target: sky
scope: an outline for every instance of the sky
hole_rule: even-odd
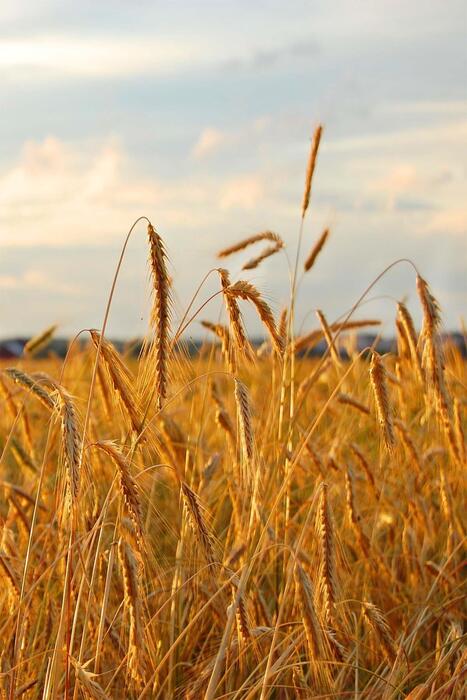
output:
[[[446,328],[458,329],[466,309],[467,215],[467,48],[467,7],[464,0],[248,0],[108,0],[71,2],[67,0],[2,0],[0,14],[0,337],[27,336],[58,322],[60,335],[71,336],[83,328],[99,327],[120,250],[129,227],[141,214],[149,217],[166,243],[175,293],[176,315],[183,312],[206,272],[220,265],[214,253],[229,243],[262,230],[273,230],[283,236],[290,261],[295,255],[305,171],[312,131],[319,122],[324,128],[302,248],[305,255],[326,226],[332,233],[315,268],[301,280],[296,319],[302,331],[316,326],[315,310],[320,307],[331,322],[347,311],[378,275],[397,258],[409,258],[429,281],[441,305]],[[148,279],[146,231],[143,224],[135,229],[125,257],[109,321],[110,336],[132,337],[144,334],[148,319]],[[403,262],[390,270],[371,290],[357,315],[383,319],[383,333],[392,334],[396,300],[403,298],[419,320],[413,267]],[[249,253],[227,261],[233,277],[247,277],[257,285],[277,313],[289,295],[288,259],[282,253],[248,274],[239,272]],[[211,273],[199,294],[200,306],[218,286],[218,279]],[[219,319],[218,298],[203,310],[202,318]],[[250,332],[260,329],[253,316],[246,315]],[[202,329],[194,322],[189,331],[196,338]]]

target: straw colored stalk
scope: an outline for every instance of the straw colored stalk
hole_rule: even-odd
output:
[[[391,452],[395,445],[395,438],[391,404],[389,398],[389,394],[387,386],[386,371],[381,358],[377,352],[373,350],[370,368],[370,376],[375,402],[378,420],[382,431],[385,445],[388,451]]]
[[[283,354],[283,342],[282,338],[278,332],[272,312],[269,306],[262,298],[258,290],[250,283],[246,281],[240,281],[230,286],[227,293],[233,297],[249,301],[253,304],[268,332],[275,350],[279,354]]]
[[[93,343],[97,350],[101,339],[101,352],[100,357],[104,366],[106,374],[114,390],[114,394],[122,411],[129,419],[132,430],[136,434],[140,434],[142,427],[142,418],[141,413],[134,398],[134,389],[135,383],[133,378],[120,356],[111,343],[104,338],[102,338],[97,330],[91,330],[90,334]]]
[[[151,321],[155,334],[155,339],[153,345],[154,362],[156,399],[158,410],[162,407],[163,399],[167,396],[168,373],[169,345],[170,321],[170,283],[166,265],[166,255],[164,245],[161,237],[149,222],[148,227],[148,234],[150,249],[150,259],[153,287],[153,303],[151,313]]]
[[[219,251],[217,255],[218,258],[225,258],[237,252],[241,251],[254,244],[261,241],[269,241],[282,246],[283,242],[279,235],[270,231],[264,231],[246,238],[233,245]]]
[[[307,272],[312,268],[317,258],[325,244],[329,236],[330,232],[328,228],[325,228],[321,235],[311,250],[308,256],[305,261],[304,266],[304,271]]]
[[[318,125],[315,130],[311,144],[310,152],[307,167],[304,192],[302,204],[302,219],[303,219],[308,208],[310,200],[313,174],[315,169],[318,151],[323,128],[322,125]]]
[[[232,373],[236,371],[234,352],[233,354],[229,329],[225,326],[221,324],[215,324],[204,320],[200,322],[204,327],[216,335],[221,340],[221,351],[225,361],[227,362],[229,369]]]
[[[340,360],[339,356],[334,340],[332,336],[332,331],[330,327],[327,322],[326,318],[323,312],[319,308],[316,312],[317,316],[322,328],[323,334],[329,347],[331,355],[336,365],[340,365]]]
[[[366,327],[372,327],[381,325],[381,320],[369,319],[365,320],[351,321],[344,323],[340,323],[338,322],[330,325],[329,327],[332,332],[341,332],[350,330],[354,330]],[[324,331],[317,329],[297,338],[295,342],[295,352],[299,352],[307,348],[311,348],[324,338]]]

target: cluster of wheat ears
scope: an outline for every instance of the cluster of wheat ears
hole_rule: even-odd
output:
[[[300,275],[310,275],[330,233],[325,229],[307,257],[300,255],[321,133],[318,126],[312,140],[289,303],[277,320],[261,292],[250,281],[232,280],[226,268],[210,271],[219,277],[219,293],[202,302],[202,283],[177,325],[164,242],[146,219],[152,287],[151,327],[138,359],[116,350],[105,334],[113,287],[102,330],[86,331],[89,343],[71,342],[64,362],[51,354],[41,361],[34,354],[50,340],[51,329],[31,341],[17,366],[1,366],[0,384],[0,697],[12,698],[244,698],[461,698],[465,692],[467,655],[463,645],[464,467],[466,461],[461,409],[465,403],[465,363],[459,351],[440,337],[440,309],[425,280],[414,270],[414,282],[424,319],[418,333],[405,303],[396,305],[396,350],[382,357],[374,346],[359,350],[355,333],[361,327],[378,325],[377,319],[354,319],[367,290],[344,317],[333,323],[318,309],[316,328],[301,337],[294,334],[294,309]],[[266,230],[220,252],[218,257],[238,256],[257,243],[262,250],[242,267],[251,270],[285,249],[281,236]],[[249,339],[242,315],[243,303],[252,307],[264,325],[266,341],[258,350]],[[201,351],[190,358],[184,331],[201,320],[207,337]],[[218,323],[203,321],[203,308],[217,301],[223,310]],[[326,352],[317,359],[309,353],[318,342],[326,342]]]

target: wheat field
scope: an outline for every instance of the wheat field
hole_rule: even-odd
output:
[[[298,698],[444,699],[465,697],[467,660],[464,643],[465,449],[462,412],[465,406],[466,366],[458,347],[442,338],[440,309],[427,283],[414,267],[413,282],[424,319],[418,330],[404,302],[394,308],[396,346],[393,353],[379,354],[376,343],[361,350],[356,342],[359,328],[379,331],[378,319],[362,317],[361,299],[338,321],[329,321],[324,310],[316,310],[314,329],[305,335],[295,334],[295,306],[301,275],[312,275],[331,233],[326,229],[313,244],[304,232],[322,128],[314,133],[306,175],[297,250],[291,251],[290,296],[277,318],[257,286],[231,276],[226,268],[234,258],[248,271],[285,252],[282,237],[268,230],[219,251],[218,292],[207,300],[201,287],[181,316],[175,309],[176,280],[168,276],[166,242],[149,220],[138,220],[129,233],[146,225],[151,276],[151,327],[139,354],[117,351],[105,334],[112,293],[101,329],[82,332],[69,346],[66,358],[36,356],[54,334],[51,328],[29,342],[20,361],[0,366],[0,685],[2,698],[138,698],[235,699]],[[264,327],[265,342],[259,347],[251,342],[242,313],[251,306]],[[197,354],[190,351],[185,332],[202,321],[205,341]],[[218,324],[203,320],[206,304],[223,305]],[[327,348],[320,358],[310,352],[323,340]]]

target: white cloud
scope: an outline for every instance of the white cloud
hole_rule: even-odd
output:
[[[218,150],[228,139],[226,133],[214,128],[205,128],[201,133],[196,143],[193,148],[192,154],[197,158],[202,158]]]
[[[121,144],[113,137],[98,145],[70,145],[54,137],[49,137],[40,142],[29,141],[24,144],[16,161],[0,173],[0,240],[1,244],[20,245],[50,244],[55,245],[101,243],[121,239],[123,230],[142,214],[152,216],[157,212],[157,223],[190,231],[216,225],[222,221],[225,210],[250,210],[257,207],[265,191],[260,172],[230,177],[226,174],[220,177],[191,176],[174,181],[145,176],[135,171]]]
[[[261,178],[255,175],[247,175],[241,177],[232,179],[225,184],[221,190],[220,205],[222,209],[226,209],[239,208],[248,210],[257,207],[261,199],[265,193],[265,189]]]
[[[0,275],[0,289],[11,290],[32,291],[39,291],[52,292],[56,293],[74,295],[80,291],[77,287],[67,283],[59,282],[50,278],[40,269],[29,268],[19,275]]]
[[[456,236],[463,237],[467,242],[467,208],[455,208],[451,209],[444,209],[433,214],[427,223],[424,229],[426,233],[441,235],[450,234]]]
[[[136,74],[152,74],[165,73],[184,65],[189,65],[194,60],[200,62],[209,58],[211,51],[200,43],[193,36],[189,39],[174,39],[159,37],[157,39],[124,37],[106,37],[64,36],[35,36],[28,38],[3,39],[0,43],[0,69],[7,75],[15,70],[42,71],[45,75],[95,77],[120,77]]]

